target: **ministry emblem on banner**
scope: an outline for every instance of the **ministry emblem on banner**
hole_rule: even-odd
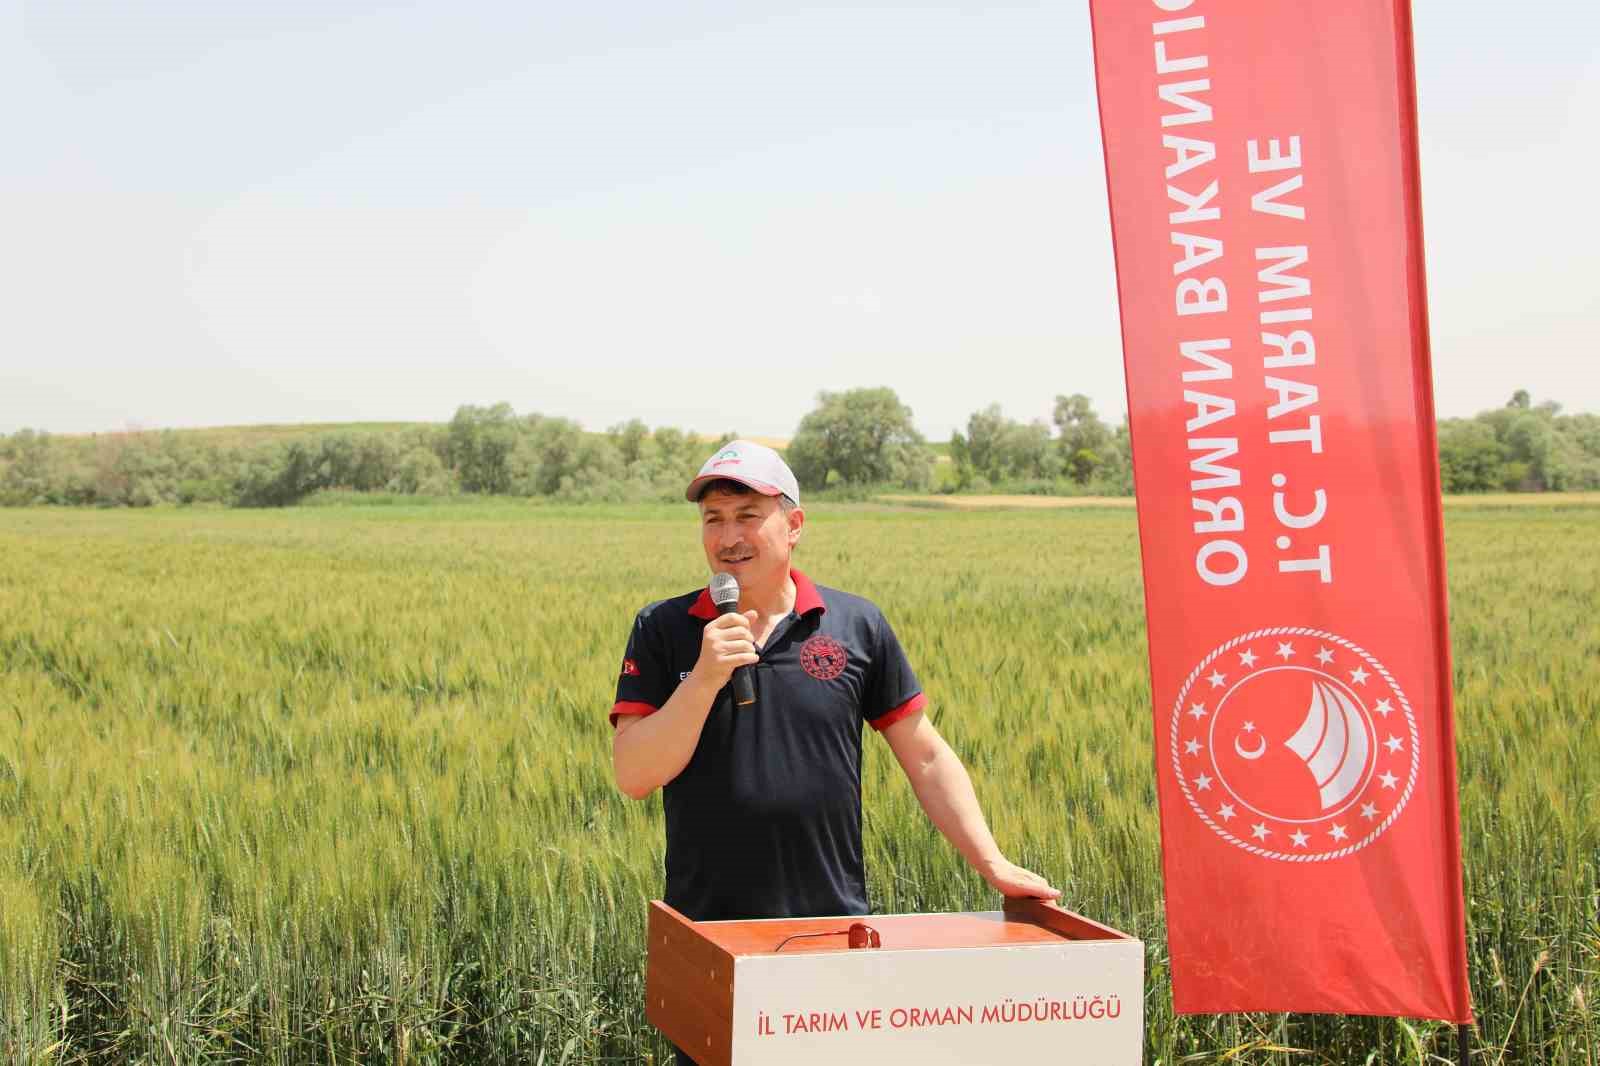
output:
[[[1169,737],[1172,771],[1193,812],[1220,837],[1254,855],[1278,861],[1309,862],[1343,859],[1370,844],[1396,823],[1413,793],[1422,761],[1417,719],[1398,682],[1375,656],[1340,635],[1304,627],[1275,627],[1250,632],[1214,648],[1189,674],[1174,705]]]

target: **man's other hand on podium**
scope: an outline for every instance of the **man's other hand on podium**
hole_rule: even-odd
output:
[[[1049,884],[1043,877],[1013,863],[1003,857],[998,857],[988,861],[979,871],[987,882],[1005,897],[1030,897],[1046,899],[1057,899],[1061,893]]]
[[[1004,896],[1054,899],[1061,895],[1044,878],[1007,860],[994,840],[983,815],[966,768],[921,710],[885,728],[882,733],[912,786],[917,799],[930,820],[985,880]]]

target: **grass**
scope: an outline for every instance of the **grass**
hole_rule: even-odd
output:
[[[684,507],[535,507],[494,500],[268,511],[0,511],[0,1050],[17,1062],[660,1062],[665,1047],[642,1020],[643,901],[660,893],[660,801],[630,802],[611,785],[605,712],[630,617],[643,601],[697,586],[704,573]],[[1281,1016],[1172,1017],[1167,990],[1141,587],[1131,510],[947,512],[859,504],[818,508],[801,554],[808,573],[883,603],[922,678],[941,729],[968,761],[998,837],[1015,858],[1062,884],[1071,905],[1147,940],[1149,1061],[1394,1062],[1453,1056],[1453,1029],[1382,1019]],[[1600,505],[1448,508],[1447,516],[1476,1053],[1485,1061],[1594,1063],[1597,1033],[1592,1003],[1600,960],[1597,717]],[[998,902],[927,825],[884,745],[868,738],[865,832],[873,903],[882,911],[992,908]],[[1037,637],[1021,648],[994,635],[1021,615]]]

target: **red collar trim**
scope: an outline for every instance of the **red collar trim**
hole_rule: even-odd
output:
[[[826,611],[826,605],[811,580],[800,571],[791,569],[791,576],[796,585],[797,593],[794,610],[799,615],[804,616],[813,610]]]
[[[698,598],[690,608],[688,612],[690,616],[708,621],[715,619],[719,614],[714,603],[709,594],[709,588],[701,590]]]
[[[795,613],[802,616],[814,610],[826,611],[825,604],[812,581],[799,570],[791,569],[790,575],[796,586]],[[688,612],[690,616],[709,621],[720,615],[710,596],[709,589],[702,589],[698,597]]]

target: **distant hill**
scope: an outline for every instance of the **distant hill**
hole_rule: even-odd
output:
[[[444,422],[343,422],[266,424],[183,428],[170,431],[218,445],[243,445],[284,441],[335,432],[357,434],[388,433],[414,429],[439,429],[449,424]],[[163,432],[161,429],[140,432]]]
[[[51,435],[67,439],[81,439],[151,433],[170,432],[181,435],[194,442],[229,447],[282,442],[334,433],[362,434],[402,432],[408,430],[440,430],[448,427],[449,422],[405,421],[351,422],[283,423],[178,428],[142,427],[93,433],[64,433]],[[749,436],[745,438],[782,451],[787,448],[791,438],[768,436]],[[717,435],[699,434],[695,439],[710,442],[720,439]],[[587,430],[590,435],[604,435],[603,431]]]
[[[164,429],[157,427],[95,433],[53,434],[68,439],[112,437],[130,433],[154,433],[171,432],[182,436],[193,443],[227,448],[286,442],[336,433],[359,435],[402,432],[408,430],[438,430],[447,427],[449,422],[407,421],[281,423]],[[756,435],[745,438],[781,451],[787,450],[792,438]],[[928,445],[939,463],[950,463],[950,449],[948,440],[929,440]],[[700,433],[696,438],[705,442],[715,442],[720,437]],[[588,435],[603,436],[603,431],[587,430]]]

